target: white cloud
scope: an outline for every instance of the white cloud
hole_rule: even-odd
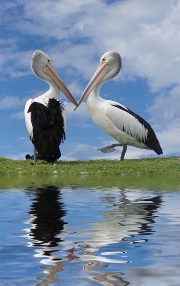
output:
[[[21,49],[19,42],[29,36],[39,37],[35,44],[41,45],[51,58],[52,63],[75,97],[79,98],[83,90],[98,64],[100,56],[108,50],[115,50],[121,53],[123,63],[122,70],[115,80],[129,81],[138,77],[146,79],[152,91],[153,96],[159,93],[154,102],[153,106],[149,107],[149,112],[152,117],[151,121],[161,143],[165,154],[169,152],[178,152],[178,139],[180,118],[179,107],[179,99],[180,83],[179,79],[180,69],[180,43],[179,39],[180,33],[180,1],[172,0],[133,0],[119,1],[109,4],[102,0],[53,1],[45,0],[38,3],[34,1],[20,0],[3,2],[0,13],[7,32],[18,31],[18,36],[14,35],[0,40],[0,65],[1,79],[6,80],[6,76],[19,77],[32,74],[30,65],[32,50]],[[92,121],[83,102],[76,112],[73,111],[73,105],[65,102],[67,118],[85,124]],[[5,97],[0,100],[0,109],[15,108],[23,105],[19,97]],[[151,151],[133,148],[128,148],[126,157],[131,156],[143,156]],[[12,114],[12,118],[22,118],[22,112]],[[114,154],[105,154],[96,155],[98,151],[92,156],[109,156],[113,158]],[[168,87],[168,91],[164,90]],[[33,98],[40,94],[36,94]]]
[[[157,136],[161,144],[163,151],[163,155],[167,155],[167,156],[174,153],[175,155],[180,154],[180,135],[179,137],[180,132],[180,128],[172,126],[172,127],[162,130],[164,131],[158,132],[157,131]]]
[[[0,100],[0,109],[7,109],[16,108],[20,106],[22,106],[23,102],[22,99],[21,99],[17,96],[7,96],[1,99]]]
[[[20,137],[15,140],[20,141],[22,141],[20,142],[27,141],[27,137]],[[29,141],[28,140],[28,142],[29,142]]]
[[[154,104],[150,107],[148,109],[153,119],[152,120],[153,124],[158,127],[163,126],[163,125],[169,128],[179,127],[180,125],[180,85],[176,86],[171,90],[167,93],[168,92],[165,92],[156,97]]]
[[[71,82],[67,87],[68,87],[68,88],[72,93],[75,98],[77,95],[78,100],[79,99],[83,91],[82,87],[81,89],[78,82],[76,81]]]
[[[112,140],[107,141],[99,142],[97,146],[93,146],[88,144],[78,143],[73,143],[69,144],[65,143],[60,145],[60,149],[62,154],[60,160],[97,160],[101,159],[114,160],[119,160],[122,151],[122,147],[117,147],[115,152],[105,154],[96,149],[107,146],[116,142]],[[165,132],[157,133],[157,136],[162,146],[163,150],[163,156],[168,156],[168,154],[172,152],[176,153],[180,152],[180,138],[177,140],[177,129],[166,131]],[[125,160],[128,159],[136,159],[144,157],[161,157],[156,154],[153,150],[147,150],[128,146],[127,151],[125,156]],[[27,151],[19,154],[7,154],[6,157],[19,160],[24,159],[26,154],[29,153],[33,154],[33,146],[27,135],[27,138],[19,138],[20,141],[22,141],[22,146],[28,148]]]
[[[16,78],[19,77],[30,75],[32,74],[30,67],[30,63],[32,54],[33,51],[18,51],[16,40],[10,39],[12,40],[7,40],[7,46],[1,45],[0,46],[0,80],[7,80],[7,76]],[[14,45],[11,43],[15,43]]]
[[[94,146],[86,144],[81,144],[77,143],[71,144],[67,144],[65,143],[60,146],[62,155],[61,159],[64,160],[97,160],[101,159],[114,160],[119,160],[122,151],[122,147],[117,147],[115,152],[111,153],[104,153],[100,152],[97,148],[104,147],[110,144],[115,143],[115,141],[110,141],[111,143],[99,145],[100,146]],[[125,154],[125,159],[135,159],[143,157],[147,157],[151,156],[155,157],[157,156],[155,152],[151,150],[146,150],[128,146],[126,156]]]
[[[19,29],[25,33],[53,38],[61,43],[58,48],[49,46],[49,51],[51,51],[54,59],[59,59],[59,63],[61,67],[69,67],[69,73],[73,69],[84,77],[89,78],[92,73],[92,68],[98,60],[93,57],[102,55],[102,53],[108,50],[114,49],[120,52],[123,58],[123,72],[124,76],[139,76],[147,78],[151,87],[156,90],[163,87],[178,83],[179,66],[179,59],[180,41],[178,40],[180,21],[179,19],[180,5],[179,1],[170,1],[164,0],[158,1],[147,1],[145,2],[141,0],[117,1],[112,4],[107,4],[102,1],[75,1],[71,0],[66,2],[50,1],[44,1],[36,5],[36,0],[31,1],[19,1],[23,5],[24,13],[24,17],[14,23],[14,28]],[[128,15],[127,11],[132,11]]]
[[[66,101],[64,102],[63,103],[65,107],[66,115],[67,118],[72,118],[74,119],[79,118],[84,120],[88,120],[90,119],[92,120],[87,110],[86,104],[84,101],[76,110],[75,112],[74,110],[75,106],[73,105],[72,104],[72,103]]]
[[[85,144],[73,143],[75,144],[62,144],[61,147],[62,155],[61,159],[64,160],[89,160],[93,159],[98,158],[98,152],[95,147]]]
[[[10,117],[10,118],[15,119],[24,119],[24,112],[23,111],[19,111],[21,112],[13,113]]]
[[[180,2],[174,0],[146,1],[138,0],[116,1],[111,4],[107,4],[103,1],[85,1],[81,0],[77,1],[70,0],[65,2],[51,1],[44,1],[37,4],[35,0],[29,1],[22,0],[18,3],[22,5],[23,13],[23,17],[14,16],[11,12],[11,28],[17,29],[23,33],[35,35],[54,39],[57,43],[46,47],[49,54],[56,67],[62,68],[67,75],[80,76],[85,79],[89,79],[97,65],[99,57],[105,52],[113,49],[121,53],[123,60],[123,67],[121,75],[118,78],[129,80],[133,77],[143,77],[147,79],[149,84],[153,90],[157,90],[179,83],[180,63],[179,51],[180,47],[179,35],[180,27],[179,12],[180,14]],[[32,51],[20,53],[9,53],[14,60],[18,68],[23,67],[27,68],[29,64]],[[15,75],[15,71],[11,71],[11,75]],[[126,12],[131,10],[131,14]],[[8,61],[9,57],[6,53]]]
[[[180,102],[179,98],[180,90],[180,86],[178,85],[168,92],[161,93],[155,100],[154,104],[150,107],[148,109],[152,117],[151,121],[155,130],[159,130],[156,133],[159,140],[162,146],[163,152],[164,155],[175,154],[180,154],[180,135],[179,137],[180,131]]]
[[[6,159],[7,158],[15,160],[25,160],[25,155],[28,153],[23,152],[25,153],[13,154],[9,153],[6,155]]]

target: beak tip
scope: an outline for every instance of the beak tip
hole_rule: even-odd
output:
[[[78,103],[74,109],[75,112],[78,107],[79,107]]]

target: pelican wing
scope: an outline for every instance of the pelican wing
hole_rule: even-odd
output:
[[[129,109],[122,105],[116,102],[112,101],[107,101],[108,104],[105,104],[104,109],[106,115],[117,128],[128,135],[129,136],[134,138],[138,141],[137,142],[145,144],[148,148],[152,149],[158,154],[162,154],[162,150],[160,146],[159,142],[151,126],[141,117]]]
[[[118,103],[111,101],[109,101],[105,106],[105,113],[106,115],[117,128],[128,135],[134,138],[139,142],[143,143],[146,141],[147,137],[148,129],[144,126],[146,126],[147,122],[140,117],[124,106]]]
[[[30,113],[33,128],[33,132],[32,141],[36,148],[39,154],[48,162],[52,162],[56,160],[61,156],[59,148],[60,143],[64,141],[65,137],[64,124],[64,119],[62,113],[64,108],[60,102],[54,99],[49,99],[48,105],[46,106],[38,102],[33,102],[28,109],[28,113]]]

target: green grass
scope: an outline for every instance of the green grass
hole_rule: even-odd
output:
[[[158,190],[180,190],[180,157],[169,157],[165,158],[161,157],[159,158],[126,160],[122,161],[112,160],[73,161],[59,161],[54,164],[49,164],[43,161],[37,162],[29,161],[22,161],[0,158],[0,189],[15,188],[25,188],[28,186],[40,186],[45,185],[70,186],[75,188],[78,187],[83,187],[99,188],[97,187],[109,188],[114,187],[121,188],[125,187],[130,188],[138,188]]]
[[[25,161],[12,160],[10,159],[0,158],[0,174],[61,174],[65,173],[66,174],[110,174],[125,175],[129,174],[133,175],[146,174],[180,174],[180,162],[179,157],[169,157],[165,158],[160,158],[140,159],[126,160],[122,161],[114,160],[102,160],[80,161],[59,161],[54,164],[49,164],[43,161],[35,162],[29,160]]]

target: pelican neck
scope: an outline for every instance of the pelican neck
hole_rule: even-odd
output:
[[[42,98],[45,102],[49,100],[51,98],[53,98],[57,100],[60,100],[60,90],[59,88],[54,81],[48,81],[50,82],[46,82],[49,84],[50,88],[48,91],[43,94],[44,95],[39,96],[39,98]]]

